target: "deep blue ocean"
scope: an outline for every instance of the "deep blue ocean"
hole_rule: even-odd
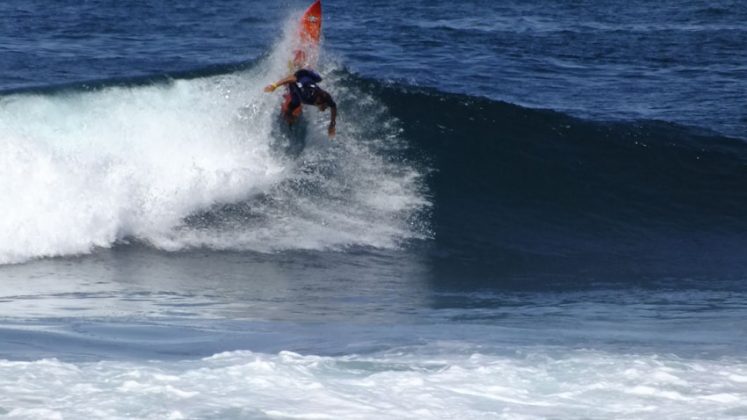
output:
[[[295,24],[307,1],[3,1],[0,8],[0,418],[168,418],[463,419],[608,418],[747,418],[747,4],[740,1],[463,1],[324,1],[323,41],[317,69],[340,108],[336,138],[325,135],[329,115],[307,107],[300,123],[288,129],[278,115],[282,95],[263,92],[263,87],[285,76]]]

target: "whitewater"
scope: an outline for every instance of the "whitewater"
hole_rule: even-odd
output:
[[[141,418],[146,419],[223,418],[256,418],[373,419],[377,418],[426,419],[457,418],[483,419],[496,418],[526,419],[545,418],[735,418],[747,415],[744,399],[747,386],[747,365],[703,360],[683,360],[669,356],[622,356],[590,351],[579,351],[556,355],[551,351],[535,351],[508,357],[485,356],[478,353],[461,356],[402,355],[323,357],[284,352],[273,355],[238,352],[221,353],[201,360],[167,363],[157,362],[141,363],[104,362],[76,365],[52,359],[33,362],[0,362],[0,409],[8,418]]]
[[[416,214],[429,206],[421,184],[422,170],[403,163],[385,161],[382,152],[402,147],[394,121],[381,121],[382,109],[370,98],[351,99],[362,94],[335,87],[334,76],[325,82],[346,106],[340,125],[341,135],[332,143],[317,128],[327,116],[307,108],[310,123],[295,132],[284,132],[277,117],[279,96],[262,93],[262,88],[287,70],[283,52],[289,41],[283,41],[263,60],[246,71],[188,80],[171,80],[150,84],[61,89],[45,93],[21,93],[0,97],[0,171],[2,200],[0,231],[0,263],[17,263],[40,257],[78,255],[132,241],[144,242],[159,249],[174,251],[194,247],[266,251],[341,248],[351,246],[395,247],[406,239],[428,236],[424,229],[412,229]],[[219,206],[234,204],[234,214],[226,215]],[[301,158],[285,151],[308,148]],[[210,227],[199,222],[218,212]]]

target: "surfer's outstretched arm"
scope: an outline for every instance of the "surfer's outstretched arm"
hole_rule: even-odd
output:
[[[337,112],[336,105],[333,100],[331,104],[330,103],[330,108],[331,118],[328,129],[328,134],[330,137],[334,137],[336,133],[336,120]]]
[[[295,83],[297,80],[295,76],[296,75],[292,75],[287,77],[269,85],[264,88],[265,93],[266,92],[272,92],[279,87],[290,83]]]
[[[315,104],[321,111],[325,111],[328,108],[330,108],[331,119],[328,128],[328,133],[330,137],[334,137],[336,132],[336,124],[337,110],[336,103],[330,94],[322,89],[318,89],[315,100]]]

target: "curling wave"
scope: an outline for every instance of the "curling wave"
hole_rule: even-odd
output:
[[[293,249],[333,249],[351,246],[398,247],[403,241],[430,235],[420,215],[430,204],[423,190],[421,169],[390,156],[403,145],[395,124],[373,100],[366,101],[354,88],[341,86],[335,91],[339,97],[359,97],[357,110],[345,110],[340,122],[338,139],[330,143],[323,130],[325,116],[308,109],[305,127],[286,131],[277,120],[278,96],[264,94],[260,88],[283,72],[280,55],[272,55],[250,68],[219,75],[141,84],[55,89],[45,92],[17,92],[0,98],[0,194],[3,198],[0,225],[0,263],[12,263],[39,257],[78,254],[124,242],[139,241],[168,251],[194,247],[265,251]]]
[[[133,240],[171,251],[196,247],[260,251],[341,249],[349,246],[398,247],[413,239],[434,239],[440,255],[470,260],[496,259],[501,263],[531,254],[558,257],[595,254],[640,256],[652,252],[665,259],[675,252],[685,255],[718,254],[730,261],[742,261],[747,221],[742,214],[747,205],[747,143],[700,130],[657,121],[601,122],[584,120],[547,110],[534,110],[486,99],[385,84],[326,67],[326,83],[337,97],[342,112],[338,139],[330,142],[323,132],[327,116],[307,109],[304,126],[286,131],[276,118],[279,97],[261,93],[261,86],[283,70],[281,60],[272,55],[250,67],[151,83],[11,94],[0,98],[1,168],[4,219],[0,223],[0,263],[10,263],[36,257],[74,254]]]

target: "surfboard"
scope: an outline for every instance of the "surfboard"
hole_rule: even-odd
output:
[[[321,0],[317,0],[308,7],[299,20],[291,56],[289,60],[289,70],[291,73],[303,68],[313,68],[317,63],[319,56],[319,47],[321,35],[322,23],[322,11]],[[285,93],[282,108],[283,116],[287,109],[291,99],[290,93]],[[302,113],[302,108],[300,105],[294,112],[289,123],[293,123]]]
[[[317,0],[308,7],[301,17],[298,26],[296,43],[292,59],[295,70],[305,67],[315,67],[319,54],[319,47],[322,25],[322,11],[321,0]]]

